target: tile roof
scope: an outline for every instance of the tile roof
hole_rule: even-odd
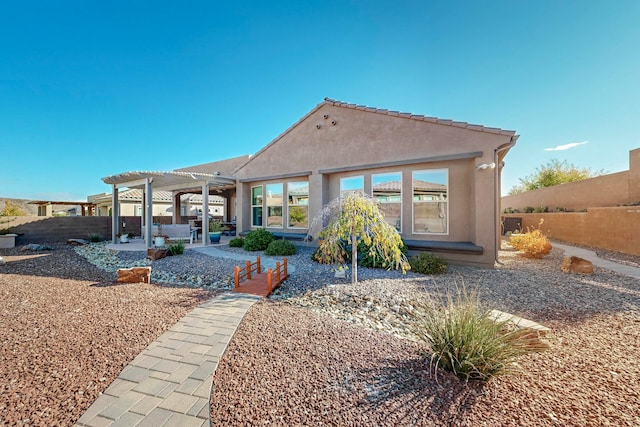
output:
[[[482,125],[471,124],[466,122],[456,121],[409,113],[376,108],[363,105],[351,104],[325,97],[324,103],[335,106],[370,112],[415,120],[428,122],[473,130],[478,131],[504,135],[511,136],[515,135],[515,131],[507,130],[503,130],[499,128],[490,127],[486,127]]]

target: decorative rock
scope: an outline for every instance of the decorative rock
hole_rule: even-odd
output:
[[[0,255],[0,265],[6,264],[6,262]]]
[[[118,277],[117,280],[118,283],[150,283],[151,267],[134,267],[126,269],[118,269],[117,272]]]
[[[84,239],[69,239],[68,238],[67,243],[71,245],[78,246],[89,244],[89,241]]]
[[[158,260],[166,257],[170,254],[169,250],[165,249],[147,249],[147,255],[148,259],[153,260]]]
[[[561,270],[564,272],[570,272],[584,274],[593,274],[594,270],[593,264],[589,261],[579,257],[573,256],[569,257],[565,257],[562,263]]]
[[[55,249],[52,246],[36,244],[35,243],[31,243],[24,246],[20,249],[21,252],[30,251],[36,251],[51,250]]]

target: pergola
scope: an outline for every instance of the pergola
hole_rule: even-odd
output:
[[[142,219],[142,225],[151,225],[153,221],[153,200],[152,193],[154,189],[174,192],[172,223],[177,223],[180,210],[180,195],[187,193],[202,193],[202,202],[203,222],[208,211],[210,190],[220,192],[236,188],[236,179],[229,176],[222,176],[219,172],[211,173],[172,171],[168,172],[134,171],[102,178],[103,182],[112,185],[112,242],[117,244],[117,237],[120,231],[118,193],[120,188],[138,188],[143,190],[143,199],[144,213]],[[152,226],[146,226],[144,236],[146,247],[152,248]],[[202,241],[205,246],[209,244],[208,239],[203,238]]]

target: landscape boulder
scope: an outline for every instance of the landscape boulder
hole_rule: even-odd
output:
[[[119,269],[117,271],[117,283],[150,283],[151,267],[131,267],[133,268]]]
[[[89,244],[89,241],[84,239],[79,239],[73,238],[67,240],[67,244],[73,245],[76,246],[80,246],[84,245]]]
[[[147,249],[148,256],[148,259],[153,260],[153,261],[161,259],[170,255],[170,253],[168,249]]]
[[[594,270],[593,264],[589,261],[579,257],[573,256],[563,258],[561,269],[564,272],[572,273],[589,274],[593,274]]]
[[[6,263],[6,262],[0,255],[0,265],[2,265]]]

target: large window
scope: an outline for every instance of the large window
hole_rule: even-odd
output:
[[[274,183],[272,184],[267,184],[266,187],[267,215],[267,227],[278,228],[283,228],[283,183]]]
[[[288,211],[288,228],[308,228],[309,225],[308,220],[309,187],[308,181],[300,182],[289,182],[287,185]]]
[[[343,197],[350,193],[355,192],[364,192],[364,176],[355,176],[353,177],[346,177],[340,179],[340,196]]]
[[[252,226],[257,227],[262,227],[263,223],[263,186],[256,186],[252,188]]]
[[[401,221],[402,215],[402,173],[396,173],[376,174],[372,175],[372,187],[373,197],[378,201],[380,210],[384,215],[386,221],[400,232],[402,232],[402,225]]]
[[[413,233],[436,234],[448,234],[448,171],[444,169],[433,170],[417,171],[413,171]]]

